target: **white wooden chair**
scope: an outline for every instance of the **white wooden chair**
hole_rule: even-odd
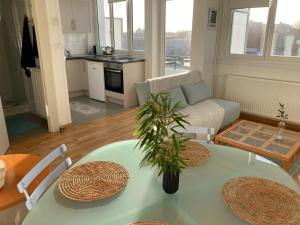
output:
[[[54,150],[44,158],[25,175],[22,179],[17,185],[17,187],[20,193],[24,193],[24,194],[26,198],[26,206],[28,210],[31,210],[32,208],[36,203],[40,197],[47,188],[60,174],[72,165],[72,163],[71,158],[65,158],[64,153],[65,153],[67,149],[65,145],[63,144]],[[46,176],[43,180],[35,189],[30,196],[26,190],[26,189],[37,176],[48,166],[55,160],[60,156],[63,158],[63,162],[62,162]]]
[[[206,135],[206,140],[195,140],[195,141],[204,143],[213,144],[213,141],[211,141],[211,136],[215,134],[214,128],[195,127],[193,127],[195,126],[186,126],[185,129],[180,127],[179,127],[175,129],[178,133],[187,134],[202,134]]]

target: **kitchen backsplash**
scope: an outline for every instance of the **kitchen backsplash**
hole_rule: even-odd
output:
[[[64,47],[71,52],[72,55],[84,54],[88,54],[91,50],[93,45],[95,45],[95,39],[93,34],[91,33],[64,33]]]
[[[70,51],[72,55],[81,54],[87,54],[88,52],[88,40],[87,33],[65,33],[64,36],[64,40],[65,48]]]

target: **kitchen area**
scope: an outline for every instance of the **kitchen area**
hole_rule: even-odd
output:
[[[145,80],[145,62],[142,51],[134,51],[123,42],[130,39],[127,20],[129,13],[124,9],[120,17],[116,17],[117,12],[123,9],[127,1],[99,0],[60,0],[60,5],[66,62],[65,60],[72,121],[73,124],[79,124],[90,121],[122,111],[127,108],[137,106],[137,98],[135,90],[135,83],[140,82]],[[114,10],[115,12],[115,17],[112,16]]]

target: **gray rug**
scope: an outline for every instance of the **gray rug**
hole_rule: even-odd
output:
[[[105,112],[105,109],[101,109],[101,108],[90,105],[79,101],[72,101],[74,102],[70,102],[70,105],[71,111],[79,113],[86,115],[90,115],[95,114],[101,112]]]

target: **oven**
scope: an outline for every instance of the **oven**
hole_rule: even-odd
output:
[[[105,87],[105,89],[110,91],[119,93],[123,94],[124,93],[123,78],[123,68],[122,64],[118,63],[105,63],[104,66]]]

